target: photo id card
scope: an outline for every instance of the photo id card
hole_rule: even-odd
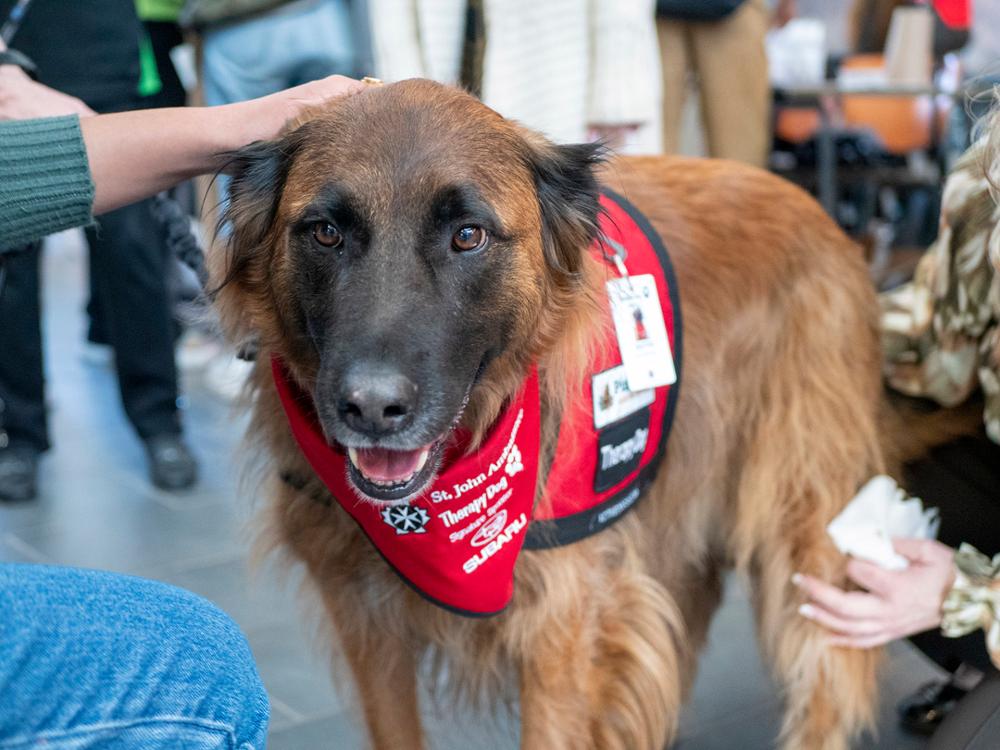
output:
[[[616,335],[629,386],[633,392],[673,384],[677,378],[675,368],[654,278],[650,273],[609,280],[607,286]]]

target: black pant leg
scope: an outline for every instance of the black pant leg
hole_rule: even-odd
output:
[[[43,359],[40,320],[40,245],[36,244],[14,254],[5,261],[6,281],[0,295],[0,426],[11,443],[29,444],[40,450],[46,450],[49,446],[45,405]]]
[[[166,282],[167,251],[160,228],[151,217],[151,201],[146,200],[100,216],[98,228],[87,230],[98,317],[114,350],[121,395],[126,414],[142,439],[165,433],[179,434],[181,428],[177,408],[178,385],[174,359],[172,315]]]
[[[1000,447],[983,434],[978,437],[965,437],[936,449],[927,457],[907,467],[905,482],[910,493],[923,499],[925,505],[939,507],[941,518],[939,541],[956,548],[963,542],[971,543],[989,557],[1000,552]],[[954,671],[962,661],[984,671],[991,667],[983,635],[982,630],[957,639],[946,638],[937,630],[915,635],[910,641],[947,671]]]

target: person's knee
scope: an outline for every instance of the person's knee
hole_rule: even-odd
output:
[[[13,613],[0,627],[0,646],[12,659],[0,665],[0,681],[12,699],[0,708],[0,735],[5,727],[23,732],[65,731],[112,722],[120,723],[183,720],[229,736],[235,748],[260,748],[264,745],[269,713],[268,701],[244,634],[228,615],[200,596],[166,584],[103,572],[39,566],[0,565],[0,610]]]
[[[264,744],[269,714],[268,696],[259,676],[247,639],[237,624],[223,611],[207,600],[191,592],[155,582],[144,582],[150,589],[151,599],[161,602],[165,636],[170,642],[168,649],[174,657],[171,682],[184,689],[195,687],[199,718],[216,722],[232,729],[237,748],[261,748]]]

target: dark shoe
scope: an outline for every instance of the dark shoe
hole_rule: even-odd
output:
[[[926,683],[913,694],[899,703],[898,710],[902,727],[911,733],[927,736],[932,735],[941,723],[968,692],[950,681],[948,682],[934,682]]]
[[[152,437],[145,441],[149,462],[151,482],[159,488],[172,491],[184,490],[192,487],[197,479],[197,464],[192,454],[180,435],[166,434]]]
[[[20,502],[34,499],[37,495],[37,474],[40,452],[33,447],[17,445],[8,447],[0,450],[0,501],[13,502]]]

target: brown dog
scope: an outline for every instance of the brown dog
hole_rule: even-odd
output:
[[[448,669],[449,685],[467,696],[497,698],[511,676],[519,681],[524,748],[661,749],[672,737],[727,567],[735,566],[751,580],[762,648],[786,691],[784,747],[838,749],[873,718],[877,653],[829,649],[820,630],[796,614],[795,570],[843,583],[844,560],[827,539],[825,525],[882,464],[876,426],[881,392],[875,302],[860,253],[804,192],[762,171],[724,162],[661,158],[621,158],[601,166],[592,147],[552,145],[456,90],[424,81],[410,81],[353,94],[316,113],[278,142],[253,145],[236,156],[230,211],[232,238],[218,301],[235,339],[257,336],[261,343],[251,435],[267,449],[273,540],[306,564],[352,669],[372,742],[379,748],[422,748],[414,666],[430,651]],[[268,359],[278,355],[312,403],[329,443],[361,451],[376,444],[419,488],[456,421],[481,436],[536,362],[541,378],[543,448],[552,448],[562,400],[585,366],[609,270],[589,252],[596,228],[599,181],[627,196],[647,215],[669,248],[679,281],[685,325],[685,374],[667,457],[648,496],[616,525],[573,545],[520,554],[513,603],[496,617],[476,620],[458,617],[428,603],[402,583],[316,477],[292,438],[272,380]],[[352,399],[359,382],[391,390],[406,408],[381,410],[373,423]],[[386,487],[354,465],[351,475],[361,495],[377,503]]]

